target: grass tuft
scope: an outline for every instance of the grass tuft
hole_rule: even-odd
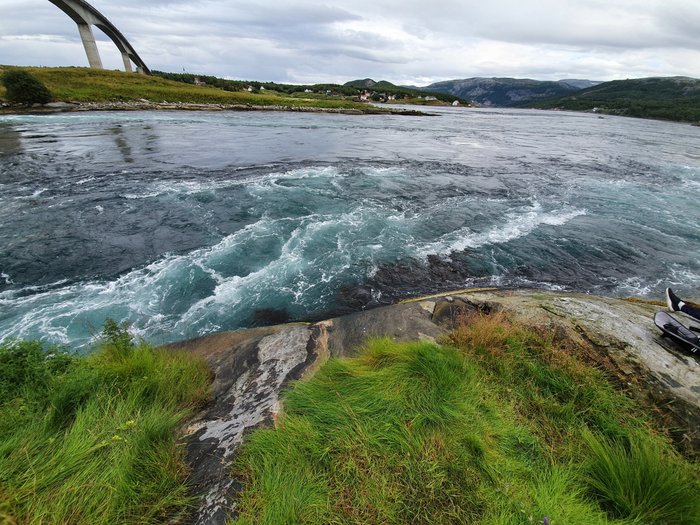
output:
[[[593,493],[613,516],[629,518],[639,523],[672,523],[678,525],[700,524],[700,485],[695,480],[691,469],[653,436],[642,434],[632,434],[624,440],[613,440],[585,431],[582,436],[590,451],[587,469],[587,480]]]
[[[185,486],[186,471],[181,448],[176,439],[176,429],[193,407],[203,402],[208,395],[209,371],[205,362],[194,357],[134,344],[125,328],[108,322],[101,348],[88,357],[80,357],[55,348],[44,350],[38,342],[0,344],[0,495],[4,496],[0,509],[0,523],[63,524],[161,523],[191,504]]]

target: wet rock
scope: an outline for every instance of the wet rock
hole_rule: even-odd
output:
[[[290,380],[297,379],[316,357],[309,347],[311,331],[307,326],[293,325],[221,334],[172,346],[187,349],[207,357],[215,375],[212,401],[187,428],[187,460],[192,469],[190,480],[193,493],[200,498],[200,503],[192,519],[192,524],[226,524],[235,509],[234,498],[237,486],[229,471],[230,464],[242,442],[244,434],[262,424],[270,424],[277,409],[281,392]]]
[[[254,326],[267,326],[285,323],[291,320],[287,311],[283,309],[264,308],[255,310],[254,315],[254,320],[253,322]]]
[[[406,341],[422,339],[435,340],[438,336],[447,333],[444,329],[432,322],[430,313],[418,303],[409,303],[374,309],[369,311],[355,313],[332,319],[327,328],[328,336],[327,345],[331,356],[353,356],[368,338],[383,337],[391,337],[398,340]]]
[[[57,102],[51,102],[44,105],[44,107],[52,109],[61,109],[65,110],[72,109],[76,107],[76,105],[71,103],[59,101]]]
[[[385,302],[393,302],[401,298],[408,297],[415,295],[415,283],[421,283],[421,288],[429,292],[436,292],[461,287],[472,275],[468,268],[461,259],[465,254],[456,252],[447,257],[430,255],[423,261],[408,259],[392,263],[381,265],[369,281],[369,286],[379,291]]]
[[[364,285],[350,286],[341,288],[339,294],[339,302],[350,310],[360,310],[365,308],[378,306],[381,304],[390,304],[389,299],[384,299],[378,291],[370,286]]]

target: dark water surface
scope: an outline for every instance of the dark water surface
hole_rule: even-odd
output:
[[[131,322],[137,334],[157,343],[286,319],[306,319],[393,301],[399,297],[460,287],[488,285],[566,289],[618,296],[636,295],[659,298],[668,284],[684,295],[700,297],[700,128],[681,124],[558,112],[446,109],[434,117],[368,116],[274,113],[157,112],[0,116],[0,338],[17,337],[80,345],[87,343],[107,316]]]

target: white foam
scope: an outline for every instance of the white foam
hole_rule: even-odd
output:
[[[507,214],[504,221],[484,232],[474,232],[467,226],[456,231],[443,235],[438,241],[427,244],[420,249],[419,254],[424,257],[430,254],[446,255],[453,252],[477,248],[487,245],[498,244],[503,244],[527,235],[542,225],[560,226],[565,224],[574,218],[586,214],[586,210],[580,209],[563,209],[545,212],[537,201],[531,205]]]
[[[632,296],[649,296],[661,289],[664,284],[669,282],[665,279],[657,279],[652,281],[646,278],[640,277],[631,277],[626,279],[625,279],[617,285],[617,292],[619,295]]]
[[[241,186],[268,188],[276,187],[281,180],[301,180],[311,178],[337,178],[347,176],[333,166],[320,166],[295,169],[283,172],[272,172],[265,175],[253,174],[247,177],[241,177],[213,180],[204,180],[200,177],[195,179],[176,181],[163,181],[152,183],[141,193],[129,193],[122,195],[128,199],[144,199],[166,194],[176,194],[193,195]],[[231,168],[233,172],[250,168]],[[266,165],[261,165],[262,168],[272,166]]]
[[[15,197],[16,199],[21,200],[34,199],[38,197],[43,193],[49,189],[47,188],[41,188],[36,190],[32,193],[33,194],[20,196]]]

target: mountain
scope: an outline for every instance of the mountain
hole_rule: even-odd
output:
[[[581,86],[595,85],[595,81],[581,80],[547,81],[541,81],[529,79],[501,78],[491,78],[477,77],[467,79],[444,81],[432,84],[421,89],[426,91],[446,93],[466,99],[472,100],[483,106],[511,107],[522,106],[535,100],[564,96],[579,90]]]
[[[583,89],[595,86],[602,83],[602,81],[594,81],[582,79],[563,79],[558,82],[563,83],[577,89]]]
[[[371,88],[377,89],[396,88],[400,87],[392,83],[384,80],[377,82],[369,78],[358,80],[349,81],[345,83],[344,86],[349,87],[353,87],[362,89]]]
[[[631,79],[606,82],[558,98],[532,102],[527,106],[545,109],[561,109],[581,111],[589,111],[635,117],[656,118],[679,121],[700,122],[700,80],[687,77],[649,77],[651,78]]]

